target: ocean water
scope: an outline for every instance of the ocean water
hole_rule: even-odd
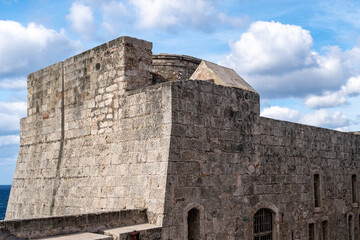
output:
[[[12,185],[0,185],[0,220],[3,220],[5,217],[6,210],[9,197],[11,186]]]

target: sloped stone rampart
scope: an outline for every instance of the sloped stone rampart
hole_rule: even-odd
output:
[[[29,88],[34,90],[29,90],[29,116],[21,121],[21,145],[6,216],[7,220],[13,219],[34,218],[129,209],[148,209],[150,222],[161,223],[165,190],[166,174],[170,128],[171,91],[168,87],[160,85],[151,87],[145,91],[133,90],[151,84],[151,43],[140,40],[123,37],[73,57],[63,62],[42,70],[29,76]],[[50,139],[52,129],[57,136]],[[43,117],[45,112],[49,112],[49,117]],[[46,130],[45,126],[49,126],[50,135]]]

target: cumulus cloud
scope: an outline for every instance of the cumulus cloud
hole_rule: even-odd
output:
[[[345,85],[341,86],[340,90],[332,92],[328,91],[324,92],[321,96],[312,95],[305,99],[304,104],[305,102],[305,105],[311,108],[323,108],[334,107],[342,105],[346,103],[347,99],[347,97],[352,96],[360,95],[360,76],[356,76],[358,77],[351,77],[347,82]]]
[[[251,24],[248,30],[242,34],[239,40],[230,44],[231,52],[222,63],[234,69],[241,75],[256,89],[266,98],[287,97],[292,96],[303,97],[309,94],[320,94],[325,88],[329,91],[339,88],[350,74],[349,70],[352,63],[354,71],[359,71],[353,61],[345,61],[345,59],[350,57],[360,59],[356,53],[357,48],[344,53],[336,46],[324,48],[321,54],[312,49],[313,41],[309,31],[303,29],[299,26],[284,24],[277,22],[269,22],[259,21]]]
[[[87,39],[92,39],[96,30],[95,23],[92,10],[90,7],[78,2],[74,2],[70,9],[70,13],[65,17],[71,22],[71,26],[73,30],[81,36]]]
[[[348,127],[352,122],[345,114],[338,112],[330,113],[329,111],[322,109],[310,113],[304,114],[300,113],[298,110],[292,109],[286,107],[274,106],[266,108],[261,111],[261,116],[275,119],[282,120],[297,122],[303,124],[314,126],[329,128],[333,129],[342,130],[348,129]]]
[[[59,32],[34,23],[30,23],[26,26],[14,21],[4,21],[0,20],[0,81],[3,86],[10,87],[11,78],[17,77],[13,80],[18,82],[19,78],[28,73],[39,69],[61,60],[75,52],[79,45],[79,44],[66,37],[64,31]],[[17,84],[15,82],[12,87]]]
[[[235,67],[241,67],[241,70],[247,73],[279,72],[302,68],[316,63],[315,54],[311,52],[312,40],[310,33],[298,26],[292,25],[285,25],[278,22],[267,22],[259,21],[252,24],[248,30],[248,31],[242,34],[240,40],[233,43],[230,46],[232,50],[231,54],[227,57],[230,65],[231,63]]]
[[[111,1],[102,2],[102,3],[100,7],[102,14],[103,18],[102,27],[111,35],[109,36],[114,36],[118,35],[119,29],[124,29],[126,21],[125,22],[124,17],[130,18],[130,16],[129,12],[127,8],[123,2]]]
[[[0,82],[0,89],[9,90],[25,90],[27,87],[27,83],[26,79],[22,78],[15,78],[13,79],[5,79],[1,81]]]
[[[325,108],[338,106],[344,104],[346,101],[346,97],[343,93],[337,92],[332,92],[326,91],[322,96],[318,96],[312,95],[310,96],[304,101],[305,105],[311,108]]]
[[[26,114],[27,107],[26,102],[0,102],[0,111],[1,113],[5,113],[9,114],[22,116]]]
[[[0,136],[0,148],[1,146],[10,145],[18,145],[20,142],[20,136],[18,135],[7,135],[5,136]]]
[[[131,3],[134,5],[139,17],[138,23],[140,27],[145,28],[161,28],[165,29],[175,25],[183,21],[186,21],[190,24],[195,26],[204,23],[205,16],[210,16],[212,11],[214,10],[209,2],[204,0],[188,0],[180,1],[158,0],[131,0]]]
[[[137,14],[137,24],[140,28],[149,29],[171,29],[182,24],[188,27],[207,30],[211,29],[211,25],[216,22],[219,23],[235,25],[235,26],[243,24],[243,19],[228,16],[225,14],[218,11],[210,0],[185,0],[181,1],[163,0],[130,0],[130,2],[134,7]]]
[[[26,116],[26,111],[27,109],[26,102],[10,102],[12,103],[4,102],[0,102],[0,132],[7,132],[18,131],[20,126],[20,118]]]
[[[20,128],[20,117],[18,116],[2,113],[0,113],[0,130],[3,134],[5,132],[9,132],[18,131]]]
[[[114,0],[103,1],[97,0],[77,0],[70,9],[70,13],[67,17],[76,33],[85,38],[94,38],[95,32],[98,37],[104,33],[98,34],[103,30],[110,36],[117,36],[121,32],[131,32],[141,30],[165,30],[171,32],[177,32],[184,29],[193,29],[207,31],[214,31],[220,27],[232,28],[241,26],[249,19],[245,16],[241,17],[230,16],[218,10],[223,3],[211,0],[185,0],[181,1],[167,0],[128,0],[124,1]],[[101,16],[102,19],[101,28],[96,28],[94,16]]]
[[[261,116],[267,117],[270,118],[283,120],[292,121],[296,121],[300,115],[298,110],[294,110],[286,107],[275,106],[271,106],[271,107],[263,109],[261,112]]]
[[[331,114],[327,111],[323,109],[319,110],[318,110],[313,113],[304,115],[300,120],[299,122],[305,124],[316,126],[319,126],[329,128],[335,128],[339,129],[348,126],[351,122],[345,114],[338,112]]]

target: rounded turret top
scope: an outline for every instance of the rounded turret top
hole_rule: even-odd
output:
[[[171,81],[188,80],[197,68],[201,61],[201,59],[185,55],[179,55],[162,53],[160,54],[153,54],[152,59],[153,84],[162,82]]]

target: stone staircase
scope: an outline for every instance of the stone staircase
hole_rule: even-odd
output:
[[[161,240],[161,227],[157,226],[153,224],[146,223],[144,224],[140,224],[128,226],[100,230],[100,233],[81,232],[72,234],[55,236],[44,238],[39,238],[45,240]]]

